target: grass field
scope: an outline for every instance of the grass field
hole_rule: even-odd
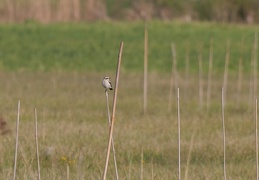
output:
[[[100,22],[85,24],[61,24],[41,25],[31,22],[22,24],[0,25],[0,49],[1,69],[6,70],[39,70],[43,71],[50,70],[73,70],[110,71],[114,69],[120,41],[124,41],[125,47],[123,54],[124,61],[122,65],[123,69],[127,71],[137,70],[142,72],[143,62],[143,42],[144,24],[140,22]],[[231,25],[203,24],[194,23],[188,24],[177,22],[154,22],[149,23],[148,27],[149,31],[149,69],[153,71],[167,72],[171,72],[171,44],[173,41],[176,45],[178,62],[178,69],[184,69],[185,57],[187,49],[189,48],[191,60],[191,70],[197,72],[198,66],[198,53],[201,46],[204,61],[204,70],[207,70],[208,64],[210,38],[212,38],[214,43],[214,70],[222,72],[224,64],[227,39],[230,39],[230,70],[233,71],[237,70],[238,58],[242,57],[244,61],[244,71],[249,71],[254,34],[259,28],[255,26]]]
[[[250,97],[250,66],[252,46],[254,33],[259,27],[250,27],[231,25],[166,23],[152,22],[149,26],[149,67],[151,72],[148,79],[148,113],[143,117],[142,101],[143,97],[143,24],[139,23],[111,23],[39,25],[31,23],[16,25],[0,25],[1,47],[0,57],[1,63],[1,70],[0,112],[13,133],[0,137],[0,170],[2,179],[11,179],[13,171],[14,147],[15,122],[17,114],[17,101],[21,100],[20,130],[17,173],[17,179],[37,179],[37,168],[35,150],[33,110],[37,106],[38,116],[38,126],[41,173],[42,179],[65,179],[67,175],[67,163],[70,168],[70,179],[101,179],[105,162],[105,157],[108,135],[108,128],[104,90],[101,86],[102,76],[109,75],[114,83],[119,41],[124,41],[124,47],[116,116],[114,138],[120,179],[140,179],[141,165],[141,154],[143,150],[144,179],[152,179],[152,170],[154,179],[177,179],[178,163],[176,97],[174,91],[172,111],[168,113],[168,105],[169,85],[171,73],[171,42],[175,42],[177,47],[179,78],[181,117],[181,147],[182,179],[185,175],[192,136],[193,136],[193,146],[190,156],[190,163],[188,167],[188,179],[223,179],[223,158],[221,108],[221,90],[223,75],[226,44],[227,37],[231,40],[230,70],[225,113],[226,129],[226,166],[228,179],[255,179],[256,175],[254,115],[253,101]],[[205,107],[207,83],[207,73],[209,46],[210,37],[212,36],[215,44],[212,83],[211,105],[209,109]],[[204,64],[204,105],[199,107],[199,94],[197,48],[199,42],[203,44]],[[237,64],[240,53],[242,36],[243,44],[244,74],[240,93],[237,97]],[[185,77],[185,50],[190,43],[190,69],[189,76]],[[115,179],[113,162],[111,157],[108,172],[108,179]],[[110,105],[112,102],[113,91],[109,91]]]

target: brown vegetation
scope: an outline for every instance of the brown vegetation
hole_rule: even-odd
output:
[[[8,126],[7,123],[1,115],[0,117],[0,135],[5,135],[11,132],[11,131]]]
[[[83,21],[108,20],[108,19],[131,20],[154,19],[170,20],[175,19],[179,19],[184,21],[201,20],[223,22],[231,22],[254,23],[259,22],[259,14],[257,10],[259,6],[259,2],[252,0],[243,1],[233,0],[220,0],[216,1],[210,0],[185,1],[169,0],[155,0],[151,1],[141,0],[142,1],[130,0],[70,0],[10,0],[6,1],[0,0],[0,22],[18,22],[32,20],[38,21],[43,23],[54,22]]]

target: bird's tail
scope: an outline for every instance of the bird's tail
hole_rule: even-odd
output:
[[[113,88],[108,88],[111,90],[113,90]]]

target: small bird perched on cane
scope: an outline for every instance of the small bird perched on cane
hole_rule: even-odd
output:
[[[102,83],[102,84],[106,91],[109,90],[107,89],[113,90],[112,85],[110,81],[110,77],[104,77]]]

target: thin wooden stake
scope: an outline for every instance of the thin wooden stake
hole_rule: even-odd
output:
[[[223,166],[224,176],[224,180],[226,180],[226,162],[225,164],[226,160],[226,143],[225,128],[225,121],[224,117],[225,119],[224,110],[225,103],[224,100],[225,102],[224,94],[225,90],[224,92],[224,87],[222,87],[222,99],[221,97],[222,105],[222,123],[223,139]]]
[[[147,84],[148,76],[148,32],[147,23],[145,23],[144,38],[144,87],[143,102],[144,100],[143,105],[144,107],[143,108],[144,114],[146,114],[147,108],[147,94],[148,88],[147,90],[148,86]]]
[[[208,109],[210,105],[211,89],[211,84],[212,74],[213,58],[213,41],[211,38],[210,43],[210,47],[209,62],[209,66],[208,77],[208,81],[207,96],[207,109]]]
[[[173,89],[177,87],[177,75],[176,68],[177,70],[176,65],[177,64],[176,57],[176,50],[175,45],[173,42],[171,46],[172,46],[172,71],[170,84],[169,99],[168,110],[170,113],[172,106],[172,99]]]
[[[257,56],[258,40],[258,33],[256,32],[254,37],[254,41],[252,50],[251,67],[251,75],[250,84],[249,97],[250,103],[256,98],[257,94]]]
[[[153,159],[152,157],[151,164],[151,180],[154,180],[154,166]]]
[[[240,97],[241,89],[242,85],[241,87],[242,83],[242,77],[243,73],[242,75],[243,69],[242,58],[240,58],[239,61],[238,77],[237,88],[237,95],[236,99],[237,101],[236,105],[239,105],[240,101]]]
[[[39,155],[38,140],[38,135],[37,120],[37,111],[35,107],[34,111],[34,115],[35,127],[35,136],[36,150],[37,162],[38,176],[38,180],[42,179],[41,178],[40,173],[40,164]]]
[[[253,55],[254,59],[254,80],[253,85],[254,83],[253,95],[253,99],[257,98],[257,57],[258,41],[258,32],[255,33],[254,42],[254,57]]]
[[[173,66],[174,78],[175,80],[174,82],[175,90],[177,86],[178,88],[178,80],[177,65],[177,58],[176,47],[174,43],[172,43],[172,50],[173,62]]]
[[[18,144],[19,132],[19,125],[20,109],[20,100],[18,101],[17,114],[16,129],[16,138],[15,149],[14,162],[13,177],[12,179],[15,180],[16,176],[17,159]]]
[[[199,107],[201,108],[203,105],[203,85],[202,70],[202,55],[200,51],[198,58],[199,64]]]
[[[67,164],[67,170],[66,168],[67,172],[67,180],[69,180],[70,174],[70,169],[68,161]]]
[[[185,88],[188,89],[189,85],[189,69],[190,55],[190,49],[189,42],[186,49],[186,53],[185,57],[186,55],[185,70]]]
[[[258,171],[258,130],[257,126],[258,127],[257,123],[258,123],[257,119],[257,115],[258,105],[257,98],[255,101],[255,139],[256,153],[256,180],[258,180],[259,176]]]
[[[228,70],[230,55],[230,42],[231,41],[227,40],[226,56],[225,60],[225,64],[224,77],[223,81],[224,93],[224,99],[225,97],[224,101],[226,104],[227,90],[227,86],[228,74]]]
[[[177,90],[177,114],[178,130],[178,180],[182,179],[181,178],[181,164],[180,151],[181,153],[180,147],[181,143],[180,142],[180,102],[179,87]]]
[[[112,113],[111,124],[109,134],[109,139],[107,149],[106,161],[104,169],[103,178],[103,180],[107,179],[106,178],[108,166],[110,152],[112,139],[113,135],[113,133],[115,118],[116,107],[117,97],[118,89],[119,77],[121,62],[122,53],[123,49],[123,42],[120,43],[120,48],[118,58],[117,68],[116,75],[115,88],[114,92],[113,105]]]
[[[120,179],[119,178],[117,166],[116,154],[115,149],[113,138],[112,139],[112,148],[114,163],[116,178],[116,180]],[[105,90],[106,100],[107,112],[108,120],[109,128],[111,125],[111,119],[109,107],[108,92],[109,91]]]

